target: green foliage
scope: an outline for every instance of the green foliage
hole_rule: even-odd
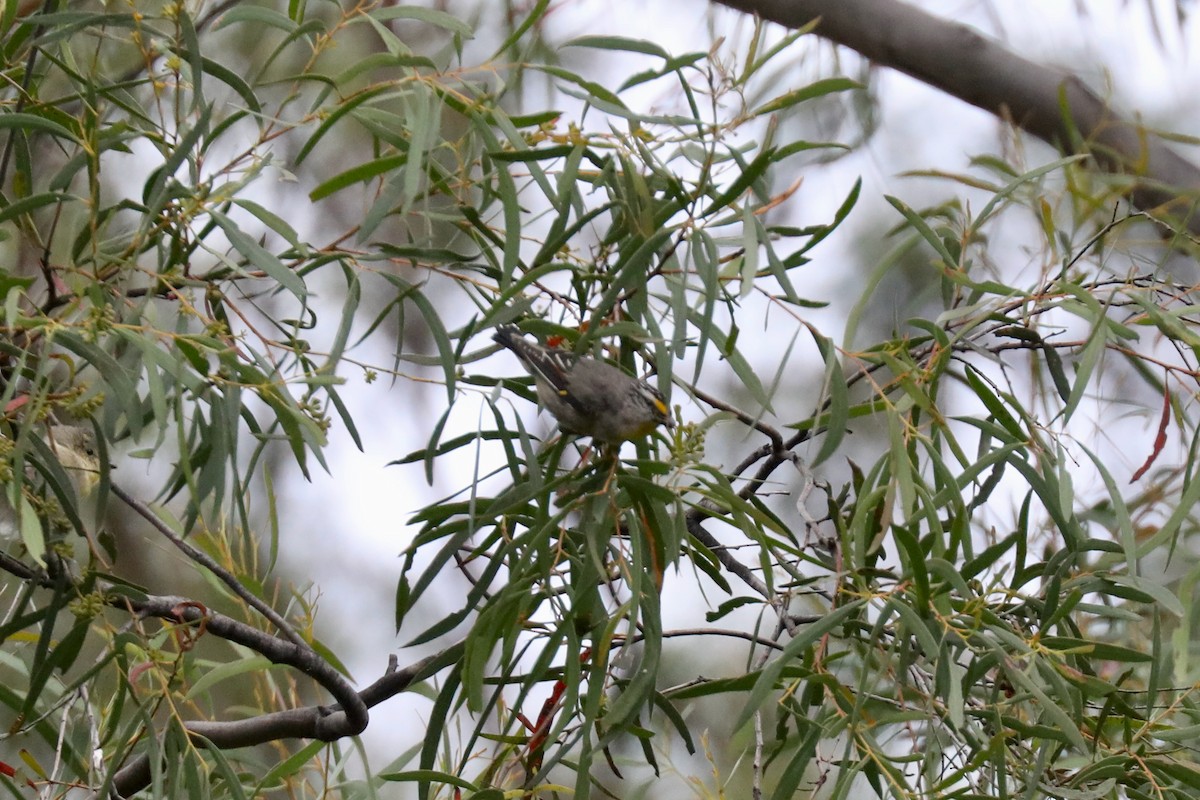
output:
[[[795,175],[847,152],[846,144],[801,139],[807,120],[865,87],[842,76],[795,80],[791,56],[810,33],[775,34],[757,25],[746,43],[675,55],[650,41],[587,35],[542,58],[534,39],[550,5],[541,2],[493,47],[447,12],[406,6],[236,5],[218,15],[183,3],[4,16],[0,233],[3,237],[0,462],[6,500],[0,702],[10,712],[0,774],[14,792],[25,778],[50,795],[72,786],[169,796],[364,793],[398,782],[418,797],[634,794],[618,782],[672,769],[673,745],[710,758],[722,791],[886,797],[1191,797],[1197,789],[1193,569],[1184,562],[1196,539],[1195,298],[1151,266],[1169,251],[1136,239],[1155,222],[1140,213],[1110,216],[1123,186],[1097,180],[1076,157],[1032,167],[981,158],[970,174],[935,176],[983,201],[919,209],[891,197],[894,247],[846,299],[815,279],[845,267],[823,263],[818,246],[853,223],[864,188],[849,179],[822,220],[790,221]],[[408,662],[370,687],[350,687],[339,655],[314,637],[306,598],[281,599],[270,569],[288,534],[278,528],[275,472],[325,470],[331,430],[362,446],[373,422],[351,413],[345,385],[381,375],[440,383],[445,407],[413,420],[428,444],[393,463],[405,478],[463,475],[454,493],[415,512],[394,607]],[[526,428],[531,382],[491,361],[490,330],[511,321],[561,347],[603,358],[655,383],[680,411],[679,426],[616,450]],[[352,784],[341,739],[361,732],[367,708],[407,690],[433,702],[390,766]],[[204,575],[191,598],[157,596],[137,582],[123,536],[133,513]],[[679,638],[741,642],[731,674],[671,685]],[[923,305],[896,330],[878,326],[881,296],[914,257]],[[1034,219],[1029,274],[995,265],[1014,258],[988,238],[1012,219]],[[95,429],[97,466],[79,467],[55,444],[53,421]],[[705,629],[669,627],[681,604],[709,604]],[[585,53],[637,66],[596,75],[571,61]],[[109,452],[151,475],[134,497]],[[525,107],[535,83],[553,89],[561,108]],[[847,318],[841,331],[815,321],[832,300]],[[463,428],[461,409],[483,409],[476,429]],[[721,730],[696,721],[716,705]],[[463,588],[446,610],[445,586]]]

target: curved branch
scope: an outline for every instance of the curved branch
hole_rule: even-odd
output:
[[[302,647],[214,611],[184,597],[159,595],[131,596],[127,591],[108,593],[112,586],[101,580],[98,589],[106,594],[106,604],[142,616],[203,625],[204,631],[251,649],[277,664],[295,667],[311,677],[343,702],[330,706],[313,706],[265,714],[248,719],[227,721],[189,721],[182,723],[198,746],[222,749],[244,747],[290,738],[303,738],[330,741],[361,733],[368,719],[367,710],[461,658],[464,642],[458,642],[399,671],[397,667],[394,654],[384,675],[363,690],[356,693],[346,680],[309,646]],[[112,792],[123,798],[148,787],[151,779],[151,764],[148,755],[139,754],[113,776]],[[46,588],[55,585],[55,577],[0,552],[0,570]]]
[[[280,630],[287,641],[261,633],[248,626],[241,626],[255,634],[255,641],[249,645],[273,661],[294,666],[317,681],[343,705],[345,713],[336,720],[326,723],[333,738],[360,733],[370,721],[367,709],[346,679],[312,648],[274,609],[250,592],[230,573],[209,556],[181,538],[146,505],[115,484],[111,484],[111,491],[192,560],[204,566],[250,606],[258,611]],[[212,626],[228,619],[193,606],[175,609],[182,598],[160,598],[174,603],[166,611],[189,621],[204,620],[206,625],[226,639],[242,633],[233,628],[228,637]],[[142,612],[163,616],[159,609]]]
[[[337,721],[347,718],[340,707],[312,706],[267,714],[244,720],[224,721],[185,721],[184,726],[197,746],[221,749],[246,747],[284,739],[305,738],[327,741],[354,734],[346,729],[337,732]],[[396,670],[396,657],[392,655],[387,671],[380,679],[355,696],[366,708],[376,705],[460,658],[465,643],[458,642],[401,670]],[[143,752],[113,776],[112,791],[120,797],[127,797],[149,786],[152,778],[150,757]],[[208,623],[210,630],[214,621],[210,618]]]
[[[364,730],[369,719],[366,706],[346,679],[308,645],[301,646],[264,632],[181,597],[163,596],[150,596],[143,598],[122,597],[112,604],[128,608],[140,615],[204,625],[205,631],[252,649],[274,663],[294,667],[310,677],[337,698],[344,711],[324,717],[309,736],[327,741],[359,733]]]
[[[241,599],[271,622],[286,638],[299,647],[307,647],[307,643],[274,609],[250,592],[228,571],[223,568],[212,558],[186,541],[174,531],[148,506],[114,483],[110,485],[112,492],[190,559],[201,565],[210,571]]]
[[[1200,235],[1200,214],[1192,213],[1200,193],[1200,169],[1170,149],[1161,137],[1116,113],[1076,76],[1026,60],[969,27],[943,19],[896,0],[716,0],[722,4],[795,29],[819,20],[814,33],[854,50],[875,63],[895,69],[1014,124],[1067,152],[1090,154],[1104,171],[1136,176],[1131,193],[1134,204],[1144,210],[1175,214],[1192,234]]]

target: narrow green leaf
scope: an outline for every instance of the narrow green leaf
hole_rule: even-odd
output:
[[[1040,710],[1039,721],[1048,721],[1051,726],[1045,730],[1048,736],[1064,743],[1068,743],[1084,752],[1088,752],[1089,746],[1078,726],[1063,709],[1055,699],[1048,695],[1044,687],[1036,682],[1014,663],[1005,657],[1004,663],[1004,673],[1012,683],[1033,695]]]
[[[818,746],[824,738],[824,732],[820,724],[800,718],[797,722],[797,734],[800,735],[800,729],[805,729],[802,739],[779,777],[772,795],[772,800],[786,800],[797,796],[797,788],[807,773],[815,755]]]
[[[297,274],[243,231],[233,220],[213,208],[208,213],[229,239],[232,246],[254,266],[261,270],[300,300],[304,300],[309,294],[303,280]]]
[[[0,223],[6,222],[46,206],[71,203],[80,199],[73,195],[62,192],[48,192],[29,196],[15,202],[6,204],[0,211]]]
[[[295,161],[297,166],[303,163],[316,147],[322,139],[334,129],[344,117],[351,114],[361,105],[389,92],[391,87],[385,85],[368,88],[352,96],[321,117],[321,123],[316,130],[304,143],[296,154]],[[332,193],[327,191],[320,196]]]
[[[473,38],[473,29],[465,22],[459,18],[447,12],[441,10],[410,5],[376,6],[368,12],[371,18],[382,22],[386,22],[398,19],[410,19],[440,28],[465,39]]]
[[[74,143],[80,143],[77,134],[63,126],[44,117],[28,113],[15,112],[11,113],[0,114],[0,130],[17,130],[31,132],[47,133],[58,138],[66,139]]]
[[[822,396],[828,409],[822,416],[826,430],[820,447],[811,462],[811,466],[816,467],[838,451],[847,432],[850,415],[849,400],[845,376],[841,366],[840,356],[831,340],[817,333],[816,328],[810,328],[822,359],[825,364],[825,372],[822,387]]]
[[[1097,319],[1086,344],[1076,359],[1076,369],[1075,380],[1069,397],[1061,412],[1064,421],[1070,420],[1082,400],[1091,389],[1090,382],[1092,374],[1099,364],[1107,346],[1109,328],[1103,319]]]
[[[581,47],[597,49],[638,53],[655,56],[665,59],[670,59],[670,54],[660,46],[650,41],[616,36],[589,35],[576,38],[564,43],[561,47]]]
[[[476,785],[462,778],[442,771],[425,769],[397,772],[383,773],[378,776],[381,780],[393,782],[402,782],[425,781],[448,785],[474,792],[480,791]]]
[[[790,91],[769,101],[750,112],[751,116],[759,116],[783,110],[812,99],[843,91],[865,89],[861,83],[844,77],[834,78],[819,80],[805,87]]]
[[[307,767],[328,747],[327,743],[313,740],[288,757],[277,762],[267,770],[257,782],[258,787],[262,790],[274,788],[282,786],[285,780],[298,774]],[[253,793],[253,797],[259,797],[268,792],[262,791]]]
[[[219,30],[233,25],[246,23],[256,30],[263,26],[276,28],[289,33],[296,30],[298,21],[271,8],[252,5],[238,4],[223,12],[216,20],[215,29]]]
[[[1126,574],[1110,573],[1107,578],[1117,584],[1133,588],[1151,597],[1165,610],[1177,617],[1183,617],[1183,608],[1178,598],[1158,579],[1150,579]]]
[[[790,662],[796,659],[814,643],[822,637],[838,628],[852,615],[858,613],[865,600],[854,600],[831,611],[815,622],[807,624],[799,634],[787,644],[782,654],[778,655],[763,669],[733,725],[731,730],[738,730],[749,721],[750,717],[761,708],[767,697],[776,687],[776,683],[784,667]]]
[[[710,217],[721,209],[734,202],[762,176],[775,158],[775,149],[765,149],[760,151],[738,176],[729,187],[720,193],[697,217],[702,218]]]

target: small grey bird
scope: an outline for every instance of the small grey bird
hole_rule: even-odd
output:
[[[90,491],[99,479],[100,464],[99,453],[94,431],[90,426],[56,424],[51,426],[46,438],[48,443],[57,456],[60,463],[77,482],[77,488],[83,488]]]
[[[47,429],[44,439],[71,480],[79,499],[86,501],[93,492],[100,476],[100,466],[99,453],[94,432],[90,426],[54,424]],[[8,499],[7,492],[0,492],[0,541],[21,535],[21,527],[18,515]],[[32,466],[27,464],[25,472],[27,484],[40,485],[41,477]],[[24,501],[24,513],[33,514],[33,509]]]
[[[587,436],[604,443],[616,443],[648,435],[658,426],[674,427],[669,408],[662,394],[654,387],[627,374],[619,368],[597,359],[542,345],[527,338],[515,325],[500,325],[494,332],[493,339],[514,353],[534,378],[539,399],[556,419],[564,432]]]

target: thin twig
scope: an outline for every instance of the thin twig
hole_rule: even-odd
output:
[[[770,448],[768,452],[780,456],[784,451],[784,444],[782,436],[776,429],[757,418],[723,401],[695,386],[688,387],[691,394],[716,409],[732,414],[742,423],[766,435],[770,440]]]

